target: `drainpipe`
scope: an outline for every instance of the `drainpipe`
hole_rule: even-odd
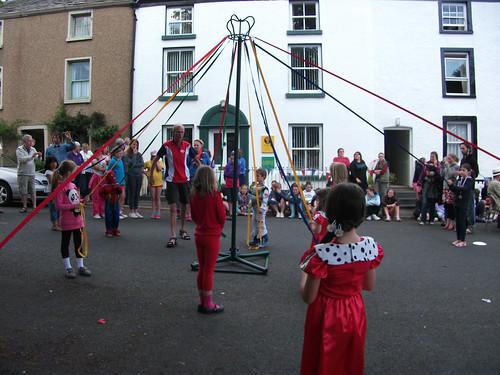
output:
[[[133,119],[133,103],[134,83],[135,61],[135,53],[136,31],[136,26],[137,20],[136,13],[136,9],[138,6],[139,0],[134,0],[136,1],[132,4],[133,14],[132,47],[131,65],[130,76],[130,104],[129,119]],[[133,134],[133,123],[129,128],[129,137],[131,138]]]

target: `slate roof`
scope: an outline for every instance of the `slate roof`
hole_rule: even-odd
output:
[[[56,0],[12,0],[4,3],[4,4],[0,9],[0,18],[6,18],[27,16],[37,14],[72,10],[85,8],[85,9],[108,6],[125,5],[132,4],[136,2],[135,0]]]

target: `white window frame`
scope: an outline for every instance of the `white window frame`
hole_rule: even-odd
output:
[[[176,124],[164,124],[166,125],[162,125],[162,144],[167,141],[172,139],[172,132],[175,125]],[[185,130],[190,129],[191,131],[192,139],[187,141],[192,144],[195,139],[194,128],[194,124],[183,124]]]
[[[4,27],[4,20],[0,20],[0,48],[3,48],[3,43]]]
[[[297,150],[298,151],[305,151],[305,158],[304,165],[306,170],[314,169],[318,170],[322,170],[323,168],[323,124],[317,123],[312,124],[304,123],[290,123],[289,126],[289,143],[293,160],[293,152]],[[303,128],[305,129],[309,127],[314,127],[319,129],[319,133],[318,135],[319,139],[319,143],[318,147],[307,147],[307,131],[304,131],[304,143],[305,147],[294,147],[293,136],[293,128]],[[307,151],[319,151],[319,163],[318,168],[311,168],[309,164]],[[299,166],[294,165],[297,169]]]
[[[64,104],[81,103],[90,103],[91,101],[92,74],[92,57],[80,57],[76,58],[71,58],[65,59],[65,67],[64,90]],[[77,62],[81,62],[84,61],[89,61],[89,84],[88,97],[75,99],[71,97],[70,64]]]
[[[322,64],[322,44],[289,44],[288,46],[289,52],[292,52],[292,48],[301,47],[299,48],[318,47],[318,57],[316,65],[321,66]],[[299,90],[294,90],[292,87],[293,74],[290,70],[289,77],[289,93],[320,93],[321,91],[319,88]],[[310,70],[318,70],[318,81],[317,83],[320,88],[323,84],[322,79],[322,71],[318,68],[313,66],[307,67],[292,67],[292,62],[293,56],[290,56],[290,65],[293,69]],[[307,84],[304,78],[297,76],[297,79],[302,79]]]
[[[468,18],[468,14],[467,3],[457,2],[441,2],[442,26],[442,31],[448,31],[465,32],[469,31]],[[444,11],[445,6],[453,6],[462,7],[464,15],[463,18],[457,15],[445,17],[445,9]],[[445,23],[445,18],[460,20],[463,19],[463,23],[459,23],[455,24],[451,23]],[[463,26],[463,29],[453,29],[456,27],[460,27]]]
[[[93,10],[83,10],[81,11],[77,11],[69,12],[68,15],[68,32],[66,41],[70,42],[73,41],[77,41],[88,40],[92,39],[93,31]],[[80,37],[76,37],[72,35],[72,31],[75,17],[78,17],[83,15],[89,15],[90,17],[90,35]]]
[[[177,35],[190,35],[194,33],[194,7],[192,6],[180,6],[176,7],[167,7],[166,12],[166,35],[176,36]],[[170,16],[172,12],[172,11],[185,9],[190,7],[191,11],[191,20],[181,20],[173,22],[171,22],[171,18]],[[173,23],[178,23],[182,26],[180,28],[180,33],[172,33],[170,29],[170,25]],[[182,25],[185,24],[189,24],[187,23],[191,23],[191,31],[190,33],[186,33],[182,32],[183,27]]]
[[[3,109],[3,89],[4,85],[3,76],[3,66],[0,66],[0,109]]]
[[[471,95],[471,82],[470,59],[470,54],[466,52],[446,52],[444,55],[444,66],[445,94],[448,96],[465,96],[467,97]],[[466,77],[447,77],[447,61],[458,60],[462,61],[465,60],[466,66]],[[467,93],[451,93],[447,92],[446,87],[447,82],[467,82]]]
[[[169,87],[168,80],[168,74],[176,74],[180,76],[187,70],[178,70],[168,71],[167,68],[168,58],[168,54],[174,52],[179,54],[183,51],[192,51],[192,58],[191,62],[187,68],[191,67],[194,63],[195,59],[195,47],[184,47],[180,48],[164,48],[163,53],[163,69],[162,67],[163,75],[163,81],[162,93]],[[189,85],[179,92],[177,96],[185,96],[190,94],[193,95],[194,93],[194,79]],[[182,85],[183,81],[189,79],[193,72],[191,71],[188,75],[169,91],[163,95],[169,95],[174,93],[177,89],[178,85]],[[191,85],[191,91],[189,88]]]
[[[447,130],[455,134],[458,132],[450,130],[450,126],[459,125],[465,125],[467,128],[466,132],[467,134],[465,139],[470,142],[472,141],[472,125],[471,121],[467,121],[465,120],[461,121],[447,121],[445,125]],[[455,144],[459,145],[464,142],[448,133],[446,133],[446,155],[450,154],[449,146]],[[455,154],[460,158],[459,149]]]
[[[289,9],[290,15],[289,20],[290,18],[290,30],[299,31],[320,30],[319,17],[319,1],[315,0],[299,1],[290,1],[290,5]],[[293,5],[302,3],[304,7],[304,14],[301,16],[293,16]],[[315,4],[315,16],[305,16],[305,4]],[[315,18],[316,22],[316,29],[305,29],[305,18]],[[295,18],[300,18],[304,20],[303,27],[302,29],[294,29],[294,25],[293,22]]]

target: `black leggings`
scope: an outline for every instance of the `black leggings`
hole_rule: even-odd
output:
[[[464,207],[456,206],[455,208],[456,230],[457,235],[457,239],[461,241],[465,241],[467,225],[467,211],[468,207]]]
[[[444,205],[445,211],[445,215],[446,219],[455,220],[455,209],[453,204],[449,203],[445,203]]]
[[[78,249],[81,245],[82,241],[82,238],[80,229],[73,230],[67,230],[61,232],[61,254],[63,259],[69,257],[69,246],[70,242],[71,234],[73,234],[73,239],[75,248],[75,252],[76,258],[82,258],[82,256],[78,254]]]
[[[380,206],[366,206],[366,212],[367,216],[371,216],[373,214],[378,215],[378,213],[380,210]]]

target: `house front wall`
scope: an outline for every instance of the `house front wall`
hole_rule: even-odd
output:
[[[327,1],[319,0],[321,35],[290,35],[290,6],[288,1],[215,2],[194,4],[193,17],[195,39],[161,39],[165,32],[165,5],[138,8],[135,68],[134,116],[162,93],[163,53],[164,48],[194,47],[196,62],[227,33],[226,23],[233,13],[241,17],[254,16],[256,22],[251,34],[286,49],[292,44],[322,44],[322,65],[330,71],[380,95],[441,127],[445,116],[472,116],[477,118],[477,141],[479,146],[494,153],[498,150],[494,140],[500,138],[495,112],[496,82],[490,78],[499,62],[500,54],[494,46],[500,35],[496,20],[500,15],[500,2],[471,2],[474,30],[472,34],[443,34],[439,32],[439,1]],[[429,157],[430,152],[436,150],[442,159],[443,149],[443,134],[441,130],[424,121],[326,73],[322,74],[324,89],[371,124],[354,115],[327,95],[323,98],[288,98],[290,75],[286,68],[259,50],[259,58],[279,119],[287,146],[292,146],[290,126],[297,124],[322,124],[321,167],[327,169],[340,146],[351,160],[355,151],[361,151],[366,162],[370,162],[387,147],[382,134],[386,128],[402,127],[408,131],[408,151],[418,157]],[[168,123],[195,124],[195,137],[203,113],[224,99],[228,81],[231,49],[229,45],[220,58],[194,90],[197,100],[186,101]],[[474,52],[476,98],[445,98],[442,91],[441,48],[471,48]],[[272,110],[265,99],[267,116],[272,133],[275,137],[278,154],[284,165],[290,165]],[[172,102],[150,126],[143,136],[148,145],[158,128],[167,121],[176,102]],[[248,119],[250,115],[246,91],[247,81],[251,82],[246,63],[243,57],[241,110]],[[257,140],[265,133],[256,102],[253,98],[251,104],[254,133]],[[499,161],[479,151],[478,158],[482,174],[487,176]],[[163,103],[159,101],[133,125],[137,130],[150,120]],[[289,64],[289,56],[256,40],[258,44]],[[406,181],[400,181],[409,185],[413,171],[413,158],[408,155]],[[256,142],[257,165],[262,159],[261,144]],[[235,82],[233,78],[230,103],[234,105]],[[163,140],[157,138],[151,145],[158,148]]]
[[[52,118],[58,107],[64,100],[66,59],[85,57],[91,57],[91,99],[89,103],[71,104],[66,105],[67,112],[73,115],[80,111],[88,115],[95,111],[104,113],[109,124],[121,125],[130,120],[131,68],[133,41],[133,11],[131,7],[93,8],[92,40],[68,42],[68,12],[50,13],[17,18],[4,19],[3,46],[0,50],[0,64],[3,68],[3,101],[0,117],[9,122],[19,119],[25,120],[29,124],[45,124]]]

